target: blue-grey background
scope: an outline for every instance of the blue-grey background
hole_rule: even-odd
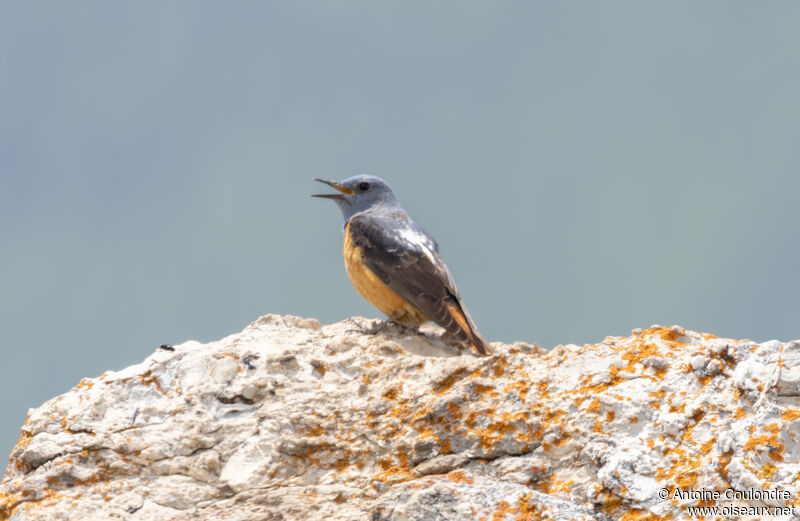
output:
[[[213,340],[234,332],[264,313],[296,314],[330,323],[353,315],[379,316],[349,285],[340,258],[341,216],[332,203],[307,197],[320,189],[311,177],[343,178],[359,172],[385,176],[411,214],[436,237],[479,327],[490,341],[526,340],[544,345],[592,342],[654,323],[675,324],[719,335],[757,340],[800,338],[800,221],[797,206],[800,178],[800,5],[796,2],[204,2],[0,2],[0,418],[0,452],[9,453],[28,410],[88,377],[140,361],[162,343]]]

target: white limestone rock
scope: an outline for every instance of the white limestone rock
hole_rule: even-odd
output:
[[[683,330],[676,326],[635,330],[630,337],[608,337],[597,345],[561,345],[548,352],[526,343],[494,344],[494,356],[479,359],[440,340],[438,327],[424,327],[425,337],[396,331],[369,337],[358,330],[369,321],[354,319],[327,326],[296,316],[266,315],[239,333],[205,345],[189,341],[171,351],[159,349],[140,364],[80,381],[74,389],[30,411],[0,486],[0,520],[231,520],[382,520],[691,519],[686,508],[698,502],[659,498],[660,489],[782,489],[790,492],[792,500],[768,500],[771,506],[799,505],[797,495],[800,472],[800,342],[741,342]]]

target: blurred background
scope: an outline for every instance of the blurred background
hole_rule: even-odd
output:
[[[800,221],[797,207],[800,171],[800,4],[795,2],[332,2],[0,2],[0,453],[9,453],[29,408],[70,389],[78,380],[139,362],[162,343],[214,340],[235,332],[265,313],[295,314],[329,323],[355,315],[380,316],[350,286],[341,261],[342,217],[333,203],[308,196],[326,188],[310,180],[373,173],[387,179],[406,208],[437,240],[480,330],[491,341],[526,340],[549,348],[560,343],[588,343],[657,323],[757,341],[800,338]]]

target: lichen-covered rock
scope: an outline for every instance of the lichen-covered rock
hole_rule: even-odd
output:
[[[691,519],[690,506],[800,506],[797,495],[800,480],[800,343],[771,341],[760,344],[656,326],[589,346],[562,345],[548,352],[525,343],[494,344],[494,355],[483,359],[460,352],[440,340],[431,326],[421,336],[395,331],[369,337],[358,330],[369,322],[358,318],[323,327],[315,320],[267,315],[237,334],[203,346],[195,341],[157,351],[140,364],[80,382],[74,389],[30,412],[0,487],[0,519],[20,520],[378,520],[383,521],[581,519]],[[706,501],[673,495],[675,490],[720,490],[785,490],[790,499]]]

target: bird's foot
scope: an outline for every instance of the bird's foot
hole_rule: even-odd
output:
[[[370,327],[363,329],[363,333],[369,335],[375,335],[379,333],[383,332],[395,325],[402,327],[404,327],[397,323],[392,319],[390,318],[382,321],[378,320],[374,321]]]
[[[371,335],[376,335],[379,333],[384,333],[391,329],[399,330],[404,333],[418,333],[419,327],[408,326],[399,322],[396,322],[396,316],[385,320],[377,320],[371,324],[372,326],[364,329],[364,334]]]
[[[371,326],[366,326],[354,321],[355,327],[348,330],[348,332],[354,333],[358,333],[366,335],[374,335],[386,329],[393,323],[390,318],[382,321],[378,320],[373,321]]]
[[[396,321],[397,317],[391,317],[385,320],[375,320],[370,327],[366,327],[359,325],[357,329],[353,330],[366,335],[374,335],[386,332],[392,329],[400,330],[401,332],[411,334],[409,333],[420,334],[417,327],[407,326]]]

